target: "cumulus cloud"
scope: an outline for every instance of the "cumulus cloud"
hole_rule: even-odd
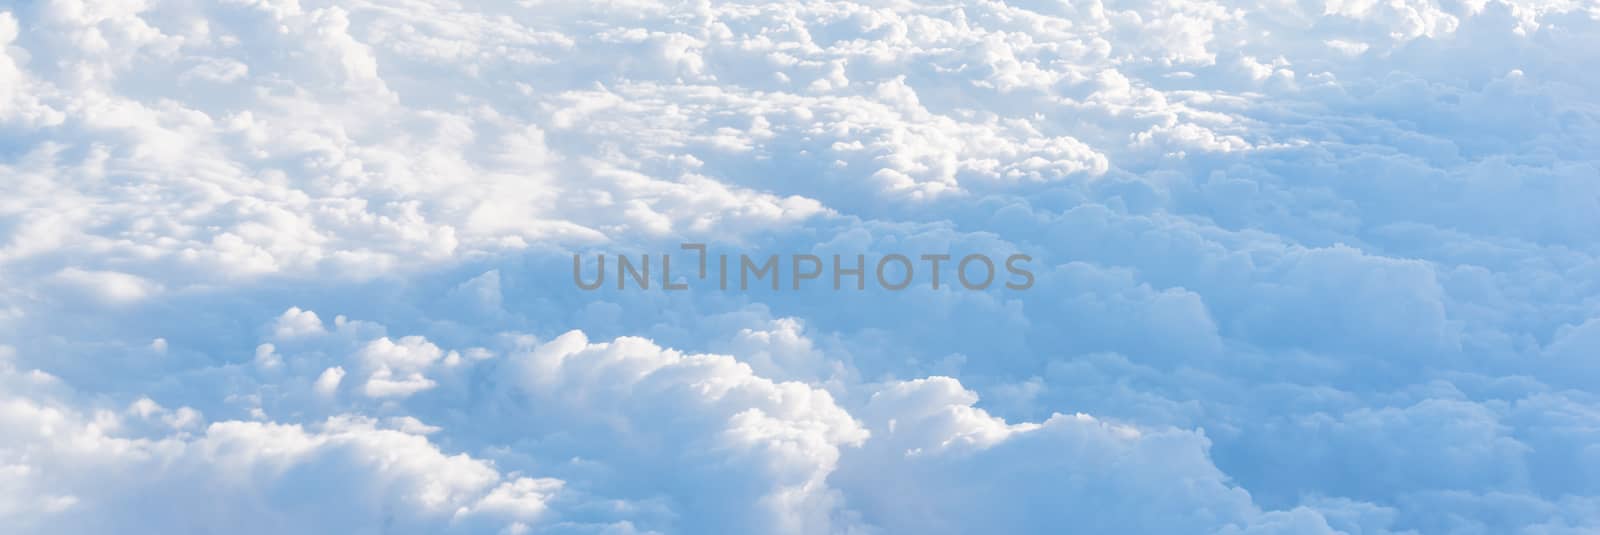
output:
[[[1600,527],[1599,399],[1592,393],[1600,341],[1600,187],[1597,183],[1600,12],[1584,2],[960,2],[568,3],[90,2],[52,0],[0,7],[0,521],[22,533],[90,533],[137,525],[168,531],[699,533],[1129,532],[1134,533],[1554,533]],[[932,288],[926,271],[908,291],[580,291],[569,284],[572,254],[662,254],[689,240],[738,253],[1031,255],[1031,290]]]
[[[480,517],[499,525],[537,520],[563,483],[557,479],[504,476],[491,463],[462,454],[447,454],[415,431],[387,429],[362,416],[338,416],[310,426],[234,420],[205,423],[188,407],[170,411],[145,398],[132,405],[124,415],[109,411],[80,412],[55,400],[8,395],[0,404],[0,428],[7,430],[0,444],[0,460],[10,474],[0,509],[8,524],[27,532],[97,532],[135,523],[154,529],[227,530],[266,533],[294,530],[368,529],[374,522],[404,531],[432,532],[477,526]],[[178,433],[139,433],[139,420],[161,419]],[[6,384],[27,378],[7,374]]]

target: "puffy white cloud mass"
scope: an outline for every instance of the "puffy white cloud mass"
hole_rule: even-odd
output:
[[[1225,2],[1078,1],[510,2],[259,0],[40,0],[0,4],[0,525],[6,533],[898,533],[1543,534],[1600,532],[1600,84],[1600,4],[1568,0]],[[673,255],[675,274],[695,265],[685,241],[736,255],[1029,254],[1031,289],[935,287],[925,270],[909,290],[833,291],[828,283],[771,291],[578,289],[572,255]]]

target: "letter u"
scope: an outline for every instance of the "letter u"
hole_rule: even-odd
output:
[[[587,284],[582,281],[581,276],[581,256],[575,253],[573,257],[573,280],[578,287],[583,290],[595,290],[601,287],[605,279],[605,254],[598,255],[598,269],[596,278],[592,284]]]

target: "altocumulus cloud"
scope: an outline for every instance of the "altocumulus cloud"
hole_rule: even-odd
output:
[[[0,6],[0,523],[20,533],[195,532],[305,533],[1586,533],[1600,530],[1600,239],[1600,71],[1600,11],[1590,2],[968,2],[927,6],[908,2],[166,2],[44,0]],[[686,241],[742,252],[830,255],[1029,253],[1037,282],[1029,291],[937,289],[850,292],[580,291],[569,283],[573,253],[655,254]]]

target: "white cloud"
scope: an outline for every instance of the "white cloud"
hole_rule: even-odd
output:
[[[435,387],[438,383],[416,372],[412,372],[398,377],[387,367],[375,370],[368,378],[363,388],[363,392],[368,396],[376,398],[391,397],[406,397]]]
[[[290,307],[278,319],[273,329],[276,338],[286,339],[321,334],[326,332],[322,322],[315,312],[301,309],[297,307]]]
[[[124,304],[141,300],[152,294],[160,291],[160,286],[138,276],[111,271],[89,271],[76,268],[66,268],[56,273],[54,279],[65,287],[65,292],[78,292],[89,301],[110,304]]]
[[[346,373],[342,367],[334,366],[326,369],[318,376],[314,384],[314,388],[317,393],[326,396],[330,396],[336,393],[342,380]]]
[[[245,532],[312,531],[364,525],[373,519],[393,514],[397,529],[428,532],[462,526],[454,518],[457,514],[485,515],[501,525],[538,519],[545,502],[562,487],[557,480],[502,476],[489,463],[463,455],[446,455],[422,436],[378,428],[360,417],[334,417],[309,429],[298,425],[234,421],[214,422],[195,435],[174,435],[151,439],[118,437],[119,417],[108,413],[88,414],[11,396],[0,404],[0,428],[7,430],[0,444],[0,460],[13,477],[0,490],[0,510],[9,525],[25,531],[93,532],[132,522],[154,529],[228,529]],[[170,514],[142,505],[152,500],[162,503],[207,503],[206,510]],[[309,492],[334,492],[307,500]],[[162,410],[143,402],[147,412]]]
[[[1598,161],[1600,13],[1583,1],[1015,2],[564,3],[90,2],[47,0],[0,10],[0,519],[19,533],[111,532],[139,521],[153,530],[700,533],[963,532],[1472,533],[1588,532],[1600,526],[1594,354],[1600,346]],[[580,292],[566,285],[571,251],[656,254],[688,240],[739,252],[908,253],[971,250],[1032,255],[1038,284],[1028,292]]]

